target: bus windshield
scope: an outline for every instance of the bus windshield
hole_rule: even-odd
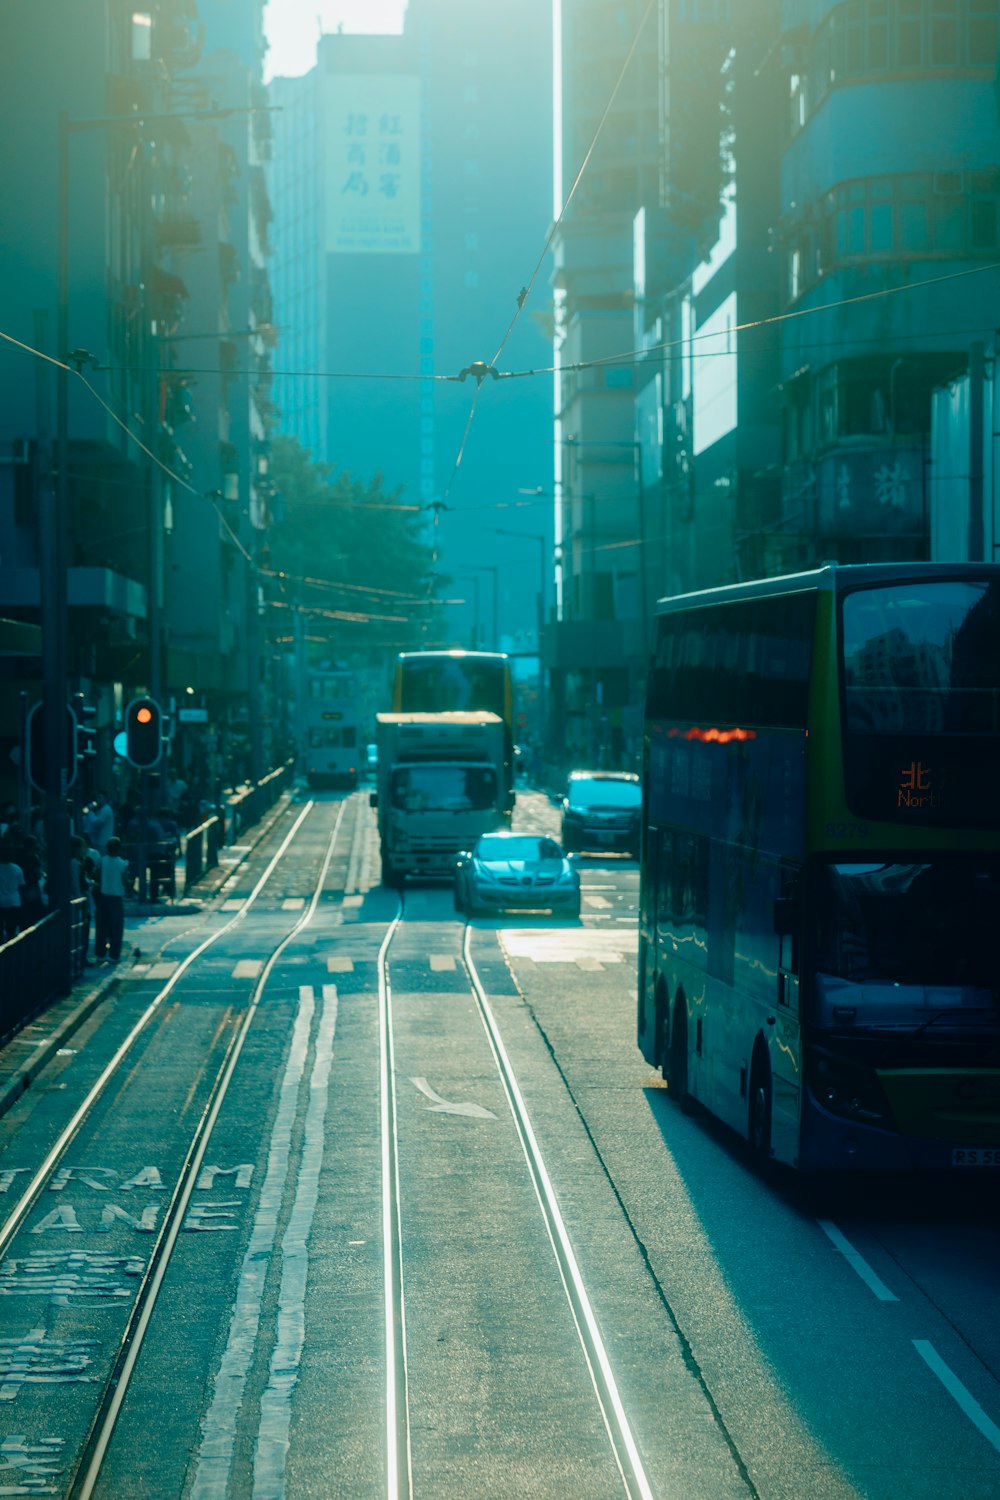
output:
[[[484,811],[496,806],[496,776],[491,766],[473,766],[417,765],[395,769],[391,783],[391,801],[394,808],[409,812]]]
[[[968,1004],[961,991],[973,986],[991,991],[997,982],[996,934],[1000,927],[1000,860],[973,856],[960,858],[944,857],[921,863],[833,864],[822,867],[816,905],[820,924],[816,969],[853,985],[919,986],[936,987],[935,1006]]]
[[[853,590],[843,597],[842,663],[847,732],[851,734],[922,733],[996,734],[1000,729],[1000,588],[996,583],[944,579]]]
[[[491,712],[507,720],[505,658],[452,657],[446,654],[441,656],[412,657],[404,660],[400,698],[398,712],[453,712],[468,711]]]

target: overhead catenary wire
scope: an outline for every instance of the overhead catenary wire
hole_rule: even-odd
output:
[[[592,156],[636,51],[641,35],[657,1],[649,0],[647,4],[595,131],[569,191],[546,237],[541,253],[528,281],[518,294],[516,308],[490,365],[495,366],[514,328],[526,301],[530,294],[557,232],[563,221]]]
[[[521,379],[561,373],[575,373],[618,365],[642,365],[656,355],[764,327],[774,327],[823,312],[835,311],[863,302],[878,300],[990,272],[1000,271],[1000,262],[991,262],[892,287],[886,287],[733,325],[729,329],[697,332],[633,349],[572,363],[496,372],[497,380]],[[286,379],[358,379],[419,381],[434,378],[449,384],[458,381],[456,376],[424,376],[417,374],[360,374],[341,372],[284,370],[271,372],[271,377]],[[993,331],[996,323],[960,329],[926,328],[892,335],[892,342]],[[885,337],[821,341],[797,345],[802,348],[838,347],[844,345],[885,344]],[[214,368],[184,366],[177,369],[178,375],[231,374],[246,377],[256,373],[248,370],[231,371]],[[0,331],[0,338],[26,351],[57,364],[61,363]],[[736,350],[700,353],[699,358],[732,358]],[[752,353],[771,352],[766,345]]]
[[[399,375],[377,375],[346,372],[284,372],[287,376],[325,374],[326,378],[424,380],[454,382],[471,374],[476,380],[476,388],[447,492],[453,484],[465,450],[486,372],[496,378],[525,378],[561,372],[570,373],[625,364],[640,365],[680,350],[679,358],[696,344],[723,337],[719,331],[696,333],[633,350],[575,363],[502,373],[481,365],[470,366],[459,376]],[[262,570],[231,526],[214,492],[205,495],[161,459],[99,393],[78,365],[50,355],[0,329],[0,342],[77,377],[95,400],[156,467],[184,491],[200,499],[208,497],[226,534],[251,568],[259,575]],[[782,324],[810,316],[1000,270],[1000,262],[992,262],[896,286],[881,288],[735,325],[727,331],[730,335]],[[318,503],[332,506],[377,508],[414,514],[424,508],[417,504],[328,499]],[[990,327],[917,331],[898,335],[898,340],[991,332]],[[465,507],[455,514],[499,508],[522,508],[539,503],[536,499]],[[701,351],[697,358],[733,358],[735,351]],[[437,528],[441,510],[450,508],[441,500],[432,504]],[[884,342],[878,339],[853,340],[840,341],[848,345]],[[801,348],[832,346],[825,340],[815,345],[801,344]],[[588,497],[620,503],[617,497]],[[436,564],[438,553],[435,537],[433,556]]]

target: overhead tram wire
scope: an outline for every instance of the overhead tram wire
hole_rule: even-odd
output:
[[[499,371],[484,362],[475,362],[456,375],[429,375],[285,370],[270,373],[288,379],[394,380],[412,382],[429,379],[442,383],[462,382],[471,375],[478,380],[481,374],[497,380],[521,379],[556,373],[570,373],[623,364],[640,365],[652,356],[721,337],[718,332],[705,332],[571,364],[533,367],[521,370]],[[937,276],[792,310],[733,326],[728,333],[744,332],[862,303],[881,299],[993,271],[1000,271],[1000,262],[992,262]],[[79,370],[1,330],[0,339],[15,348],[79,376],[102,404],[102,399]],[[953,336],[994,331],[995,323],[976,327],[943,330],[928,328],[893,335],[894,342],[936,336]],[[224,374],[247,376],[254,372],[243,370],[178,366],[169,374]],[[825,340],[802,346],[812,348],[838,347],[842,345],[883,344],[884,338],[860,338],[835,341]],[[379,507],[417,512],[421,506],[379,502]],[[702,354],[701,358],[732,358],[732,351]],[[325,504],[362,505],[363,501],[340,502],[330,501]],[[125,428],[141,448],[142,441]],[[161,468],[163,462],[149,454]],[[114,420],[123,425],[112,411]]]
[[[569,192],[546,236],[542,251],[527,283],[517,295],[517,306],[494,356],[490,363],[491,368],[495,365],[512,333],[525,303],[530,294],[557,232],[566,214],[592,156],[638,46],[641,35],[654,8],[657,0],[648,0],[646,8],[639,22],[631,44],[613,88]]]
[[[247,549],[229,521],[219,503],[220,491],[202,492],[169,466],[138,436],[85,376],[78,362],[64,362],[0,330],[0,340],[33,356],[77,376],[97,403],[150,460],[181,489],[195,498],[209,500],[223,529],[255,575],[262,579],[276,576],[272,571],[263,569]],[[409,616],[381,615],[361,612],[306,610],[311,613],[352,623],[409,623]],[[389,508],[410,511],[417,511],[419,506],[393,507],[378,505],[380,509]],[[422,602],[418,596],[409,596],[412,603]],[[282,608],[282,601],[266,601],[270,603]],[[390,592],[375,589],[368,592]],[[358,501],[359,508],[367,502]],[[374,502],[370,508],[377,508]]]
[[[456,481],[466,449],[484,380],[489,376],[492,380],[524,378],[521,372],[501,372],[496,369],[496,364],[510,336],[537,278],[559,226],[562,222],[595,149],[602,130],[613,106],[629,66],[635,54],[642,32],[657,0],[649,0],[618,76],[573,183],[556,219],[550,227],[537,262],[528,282],[518,293],[516,310],[490,362],[475,361],[460,372],[458,376],[442,377],[447,380],[464,382],[470,376],[476,380],[476,387],[451,473],[440,500],[432,503],[434,536],[432,543],[433,567],[438,561],[438,535],[441,511],[448,508],[447,502]]]
[[[860,303],[877,300],[993,271],[1000,271],[1000,262],[993,262],[893,287],[888,287],[804,308],[799,308],[734,325],[727,331],[730,336],[760,328],[774,326],[823,312],[834,311]],[[580,372],[592,369],[627,365],[638,367],[650,360],[653,356],[676,350],[683,350],[697,343],[720,339],[724,334],[716,331],[691,334],[680,338],[659,342],[640,350],[632,350],[569,364],[540,367],[510,373],[516,377]],[[931,329],[898,336],[902,339],[937,336],[939,330]],[[733,358],[733,351],[720,351],[716,354],[700,354],[699,358],[718,357]],[[947,331],[944,335],[993,330],[992,324],[985,330],[974,329]],[[883,339],[840,341],[844,343],[884,343]],[[830,347],[828,340],[802,347]]]
[[[434,526],[438,528],[441,510],[449,508],[446,502],[462,460],[482,386],[487,376],[493,379],[527,378],[545,374],[578,372],[590,369],[629,364],[637,367],[654,357],[719,337],[718,333],[699,333],[655,344],[643,350],[634,350],[577,363],[506,372],[497,371],[493,365],[516,321],[516,314],[491,364],[476,361],[456,375],[368,375],[357,372],[298,372],[304,374],[350,379],[432,380],[451,383],[463,382],[471,375],[476,381],[476,390],[451,476],[443,498],[426,507],[435,511]],[[38,349],[0,329],[0,341],[76,376],[110,417],[135,444],[169,478],[192,497],[209,499],[230,539],[256,574],[262,571],[231,526],[217,501],[218,492],[201,493],[149,448],[90,383],[78,362],[67,362]],[[1000,269],[1000,262],[993,262],[893,287],[887,287],[738,324],[728,331],[732,334],[783,324],[792,320],[951,282]],[[620,76],[570,193],[549,236],[538,265],[543,261],[556,227],[562,219],[581,178],[621,81]],[[621,73],[629,62],[654,2],[650,0]],[[390,506],[373,501],[372,507],[417,511],[421,506]],[[721,352],[716,356],[706,353],[698,357],[734,357],[730,352]],[[438,553],[435,539],[433,555],[436,564]],[[364,501],[338,503],[363,505]],[[518,314],[524,301],[519,295]],[[920,337],[919,332],[900,337]],[[981,331],[969,329],[957,333]]]

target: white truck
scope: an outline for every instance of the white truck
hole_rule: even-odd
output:
[[[470,847],[481,833],[509,824],[514,798],[504,787],[505,738],[503,721],[496,714],[485,712],[452,712],[444,713],[383,713],[376,716],[377,790],[370,795],[371,805],[377,809],[384,885],[401,888],[407,874],[449,878],[453,875],[456,854]]]

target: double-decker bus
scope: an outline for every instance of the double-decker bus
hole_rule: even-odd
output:
[[[309,668],[304,674],[302,701],[300,744],[300,761],[310,787],[356,786],[364,763],[358,758],[366,753],[359,732],[359,707],[356,681],[353,673],[346,670]]]
[[[984,564],[843,565],[660,601],[646,706],[638,992],[638,1044],[683,1107],[692,1099],[747,1138],[753,1158],[808,1170],[1000,1167],[1000,816],[1000,567]]]
[[[514,713],[512,671],[509,657],[504,653],[454,649],[399,653],[396,663],[393,686],[392,709],[396,713],[494,712],[505,725],[505,766],[506,790],[510,793],[513,782],[513,737]]]

